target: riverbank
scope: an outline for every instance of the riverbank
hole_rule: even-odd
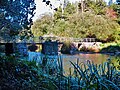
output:
[[[78,51],[80,52],[76,54],[101,54],[113,56],[120,55],[120,54],[119,52],[114,53],[110,52],[84,52]],[[119,54],[115,54],[118,53],[119,53]]]
[[[62,52],[64,54],[71,54],[72,55],[81,53],[88,54],[86,53],[90,54],[88,53],[94,53],[92,54],[97,53],[111,55],[115,55],[119,56],[120,54],[120,44],[116,43],[104,43],[98,46],[89,46],[91,47],[87,46],[89,47],[84,46],[78,49],[77,50],[77,46],[76,48],[74,44],[74,47],[71,47],[71,44],[64,45],[62,49],[63,49]]]

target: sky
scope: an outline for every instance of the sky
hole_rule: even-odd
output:
[[[35,11],[36,13],[33,19],[33,21],[34,21],[40,17],[40,15],[45,14],[43,13],[48,13],[49,12],[54,13],[54,10],[50,9],[50,7],[45,5],[47,4],[45,2],[41,2],[44,0],[35,0],[36,6],[36,10]],[[54,8],[59,6],[60,5],[60,1],[61,1],[63,0],[58,1],[60,0],[48,0],[51,1],[52,5],[54,5]],[[80,1],[78,0],[68,0],[71,2]],[[110,1],[108,0],[104,0],[108,3]],[[113,0],[114,3],[116,0]]]

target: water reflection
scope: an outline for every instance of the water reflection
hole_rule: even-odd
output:
[[[84,62],[82,63],[86,63],[87,60],[93,61],[95,64],[100,64],[106,61],[109,57],[109,55],[99,54],[82,54],[72,55],[68,55],[64,54],[62,55],[63,63],[64,73],[68,75],[69,73],[69,69],[71,66],[73,72],[73,67],[70,63],[71,60],[73,63],[77,63],[78,58],[79,59],[79,63]]]

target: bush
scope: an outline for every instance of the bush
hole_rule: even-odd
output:
[[[45,89],[55,90],[57,89],[53,82],[48,79],[48,76],[47,78],[44,76],[42,71],[40,67],[36,65],[36,62],[34,61],[22,61],[18,59],[13,56],[5,57],[7,56],[0,56],[0,89],[3,90],[47,90]]]
[[[107,52],[111,53],[120,52],[120,46],[114,46],[110,45],[110,46],[103,48],[102,48],[101,52]]]
[[[65,42],[62,47],[61,49],[61,53],[66,54],[70,54],[70,44],[72,43],[68,42]]]
[[[61,49],[61,53],[66,54],[72,54],[77,53],[75,52],[79,50],[77,48],[73,43],[67,42],[65,42],[62,47]]]

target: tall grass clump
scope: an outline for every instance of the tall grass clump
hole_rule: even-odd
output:
[[[74,67],[74,71],[76,71],[78,81],[77,79],[77,81],[78,85],[77,83],[75,87],[74,85],[75,84],[71,85],[71,88],[74,87],[78,88],[76,89],[78,90],[120,90],[120,72],[118,72],[114,66],[110,65],[110,63],[109,62],[103,63],[105,64],[96,65],[92,62],[88,60],[86,64],[86,65],[82,63],[80,65],[76,64],[75,65],[72,61],[71,63]],[[75,88],[71,89],[74,90],[74,89]]]
[[[63,64],[61,56],[58,60],[58,64],[59,68],[58,71],[55,76],[49,75],[50,78],[52,82],[53,80],[58,90],[119,90],[120,88],[120,73],[117,69],[116,71],[117,66],[116,68],[112,63],[111,65],[110,61],[104,63],[99,65],[97,65],[90,61],[89,60],[85,63],[80,63],[79,65],[79,60],[78,58],[77,63],[74,63],[70,61],[70,62],[74,69],[74,71],[72,74],[72,67],[69,68],[69,74],[68,76],[64,75]]]

